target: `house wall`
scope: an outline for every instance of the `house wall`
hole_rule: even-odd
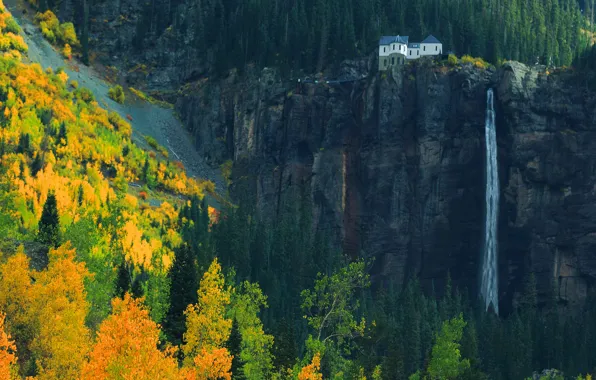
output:
[[[396,53],[406,54],[406,45],[399,43],[392,43],[390,47],[390,52],[391,54]]]
[[[434,44],[422,43],[420,49],[420,56],[437,55],[442,54],[442,44]]]
[[[410,59],[416,59],[420,58],[421,55],[420,48],[408,48],[407,54],[407,58]]]
[[[391,55],[391,50],[390,45],[380,45],[379,48],[379,56],[389,56],[390,53]]]
[[[388,69],[392,67],[393,66],[399,65],[404,63],[406,58],[405,54],[399,53],[394,53],[387,56],[379,56],[379,71],[383,71]]]

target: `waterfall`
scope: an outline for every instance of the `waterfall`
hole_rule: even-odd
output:
[[[495,113],[493,103],[493,90],[489,89],[487,93],[487,101],[485,127],[486,153],[486,173],[485,214],[485,228],[482,267],[481,294],[485,302],[486,309],[488,310],[491,303],[496,314],[498,314],[498,274],[497,270],[498,252],[497,241],[498,219],[499,195],[499,184],[497,160],[497,148],[495,118]]]

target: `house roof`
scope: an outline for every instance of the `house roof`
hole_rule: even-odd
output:
[[[441,43],[437,38],[432,35],[430,35],[421,43],[430,44],[441,44]]]
[[[408,48],[420,48],[420,43],[409,43],[408,46]]]
[[[380,38],[379,45],[388,45],[392,43],[397,43],[408,44],[408,41],[409,37],[407,36],[401,36],[397,35],[399,36],[383,36]]]

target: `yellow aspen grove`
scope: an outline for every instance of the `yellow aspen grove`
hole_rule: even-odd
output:
[[[233,320],[225,318],[226,307],[230,304],[230,289],[226,288],[220,265],[216,258],[201,280],[198,292],[198,301],[196,305],[189,305],[185,313],[187,318],[186,324],[187,330],[184,336],[185,343],[182,349],[185,356],[184,364],[188,367],[195,367],[200,379],[215,379],[222,378],[229,379],[232,361],[232,357],[224,346],[230,335]]]
[[[36,325],[33,321],[31,310],[32,287],[30,278],[29,261],[26,255],[21,251],[16,254],[8,258],[6,262],[0,266],[0,309],[4,314],[5,318],[4,325],[5,331],[12,336],[18,349],[20,360],[26,360],[28,356],[27,353],[32,337],[37,333]]]
[[[143,307],[140,300],[132,299],[128,293],[123,299],[115,298],[112,302],[113,314],[100,325],[97,341],[82,372],[81,380],[112,379],[172,379],[183,378],[179,372],[173,349],[169,349],[164,352],[158,349],[160,329],[158,325],[150,319],[148,310]],[[187,374],[186,378],[193,378]]]
[[[76,252],[69,243],[49,252],[49,265],[47,269],[37,273],[33,287],[34,311],[40,331],[31,342],[31,350],[36,360],[39,379],[78,379],[87,354],[90,348],[90,333],[85,324],[85,319],[89,308],[84,287],[84,281],[89,275],[84,263],[75,262]]]

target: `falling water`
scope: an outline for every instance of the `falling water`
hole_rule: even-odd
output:
[[[486,211],[484,245],[481,290],[481,294],[485,302],[487,311],[492,303],[494,311],[498,314],[498,293],[497,258],[498,253],[497,242],[497,231],[499,196],[499,185],[497,159],[497,149],[495,119],[495,114],[493,104],[493,90],[489,89],[487,93],[487,102],[485,128],[486,152]]]

